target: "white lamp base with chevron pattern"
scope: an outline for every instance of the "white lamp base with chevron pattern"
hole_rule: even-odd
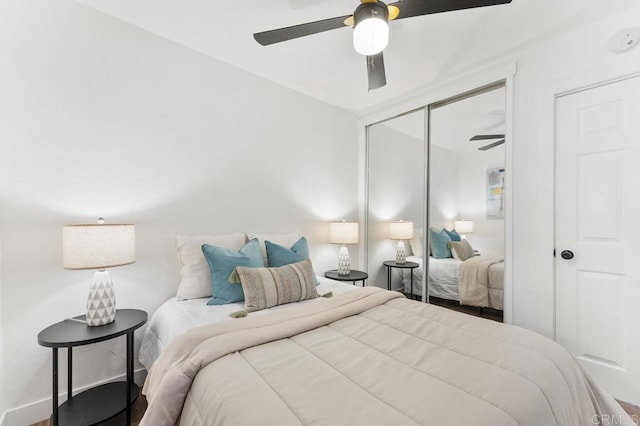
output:
[[[404,241],[398,241],[397,245],[396,256],[396,263],[399,264],[405,264],[406,262],[406,251]]]
[[[344,276],[349,275],[350,271],[350,261],[349,257],[348,248],[344,245],[342,245],[339,251],[338,260],[338,266],[337,271],[339,275]]]
[[[100,326],[108,324],[114,321],[116,312],[116,301],[113,286],[109,272],[105,270],[100,270],[95,273],[93,282],[91,286],[86,306],[86,321],[88,326]]]

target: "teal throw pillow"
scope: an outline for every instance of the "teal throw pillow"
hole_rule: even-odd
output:
[[[462,241],[462,239],[455,229],[453,229],[450,231],[443,229],[444,232],[450,237],[451,241],[455,241],[458,242]]]
[[[451,239],[447,233],[443,230],[437,232],[430,228],[430,233],[432,244],[432,254],[434,258],[451,258],[452,256],[451,251],[449,246]]]
[[[267,240],[265,240],[265,245],[267,254],[268,266],[271,267],[280,267],[282,266],[300,262],[310,258],[309,254],[308,243],[305,237],[302,237],[289,248],[280,245]],[[316,279],[316,285],[320,284]]]
[[[209,267],[213,284],[213,297],[208,301],[207,305],[219,305],[243,301],[244,295],[241,285],[229,282],[229,277],[237,266],[254,267],[265,267],[260,250],[260,247],[257,239],[253,239],[238,251],[221,247],[205,244],[202,245],[202,250]]]
[[[268,264],[269,267],[278,267],[302,261],[309,259],[309,250],[307,241],[305,237],[301,237],[290,249],[267,240],[265,242]]]

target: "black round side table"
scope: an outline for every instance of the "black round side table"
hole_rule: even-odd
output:
[[[366,272],[355,270],[350,270],[350,273],[347,275],[340,275],[337,270],[331,270],[325,272],[324,276],[330,279],[340,281],[351,281],[355,287],[356,281],[362,281],[362,287],[365,287],[365,282],[368,278],[368,274]]]
[[[131,405],[137,399],[139,390],[133,379],[133,343],[134,331],[146,323],[147,319],[147,313],[141,310],[131,309],[117,309],[115,319],[112,323],[101,326],[90,327],[84,323],[75,320],[85,320],[84,315],[61,321],[46,328],[38,334],[38,343],[42,346],[53,348],[53,412],[51,420],[53,426],[62,425],[93,425],[106,420],[126,410],[127,425],[131,425]],[[80,346],[112,339],[126,334],[126,349],[127,359],[126,372],[127,380],[123,381],[104,384],[87,390],[76,395],[72,395],[72,347]],[[58,407],[58,348],[67,348],[68,360],[67,401]]]
[[[413,290],[413,269],[418,268],[419,264],[415,262],[408,261],[401,264],[391,260],[389,261],[384,261],[383,264],[387,269],[387,278],[388,290],[391,290],[391,280],[392,276],[391,272],[392,268],[405,269],[410,269],[411,281],[411,298],[414,299]]]

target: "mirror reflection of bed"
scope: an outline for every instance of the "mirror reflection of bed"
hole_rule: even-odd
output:
[[[428,269],[428,302],[474,315],[503,321],[504,267],[504,226],[505,132],[506,91],[503,85],[495,85],[458,98],[430,105],[428,110],[421,108],[369,126],[367,142],[367,259],[369,278],[368,284],[403,292],[408,297],[422,301],[422,283],[424,270]],[[416,268],[384,267],[396,259],[398,241],[392,234],[390,225],[401,220],[413,222],[413,237],[402,241],[407,255],[406,261],[418,264]],[[429,129],[428,146],[425,140],[425,128]]]
[[[428,235],[418,229],[410,243],[413,254],[406,259],[422,265],[414,270],[414,294],[420,295],[425,256],[422,250],[424,237],[429,237],[428,274],[429,302],[497,320],[502,321],[504,285],[504,203],[505,147],[504,142],[505,126],[505,88],[499,88],[454,102],[433,105],[430,114],[429,227]],[[410,292],[407,273],[403,278],[404,293]]]
[[[485,260],[480,260],[480,255],[475,259],[462,261],[454,258],[439,258],[429,257],[429,302],[441,306],[470,314],[487,318],[502,322],[503,318],[504,270],[504,262],[497,260],[504,258],[500,256],[487,256],[486,263],[482,266],[477,263]],[[488,298],[486,303],[474,303],[460,298],[459,281],[464,267],[471,276],[480,267],[484,267],[488,276],[487,291]],[[407,256],[407,261],[419,263],[419,268],[414,269],[414,296],[420,296],[422,291],[423,257],[413,256]],[[410,276],[405,272],[402,278],[403,292],[410,298]]]

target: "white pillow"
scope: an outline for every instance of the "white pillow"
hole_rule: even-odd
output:
[[[264,241],[267,240],[287,248],[289,248],[295,244],[300,238],[299,233],[295,232],[290,233],[280,234],[276,233],[268,234],[248,233],[246,234],[249,241],[253,239],[258,239],[259,245],[263,259],[264,265],[268,267],[268,261],[267,257],[266,248]]]
[[[413,255],[417,257],[423,257],[423,242],[422,229],[417,227],[414,232],[414,238],[409,241]]]
[[[177,252],[180,265],[180,273],[182,278],[177,291],[177,297],[182,300],[207,297],[212,297],[212,283],[210,270],[204,256],[201,248],[203,244],[209,244],[235,250],[238,250],[244,246],[245,242],[245,235],[240,233],[212,236],[187,236],[175,235]]]

